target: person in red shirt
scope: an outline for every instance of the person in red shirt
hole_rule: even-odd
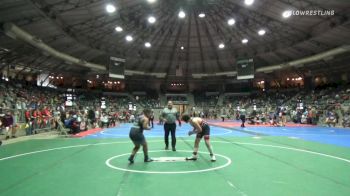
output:
[[[48,124],[50,117],[51,119],[51,114],[48,108],[48,107],[45,106],[43,110],[42,109],[41,114],[43,118],[43,126],[46,126]]]
[[[38,107],[33,113],[33,118],[35,119],[34,122],[34,129],[39,128],[41,128],[42,124],[42,115]],[[35,134],[35,129],[34,132]]]
[[[33,113],[32,109],[28,108],[25,113],[26,129],[26,135],[30,135],[33,134],[33,123],[34,119],[32,115]]]

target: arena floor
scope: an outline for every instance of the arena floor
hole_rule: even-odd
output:
[[[286,127],[273,127],[251,126],[244,129],[237,127],[237,122],[230,121],[226,122],[213,121],[211,128],[211,141],[217,158],[217,162],[211,163],[205,146],[201,142],[199,159],[195,161],[184,161],[185,156],[190,156],[193,148],[194,136],[186,136],[190,126],[185,124],[177,129],[177,151],[164,151],[162,126],[158,125],[153,129],[145,134],[149,144],[151,158],[156,158],[157,162],[143,163],[143,154],[137,156],[134,165],[129,165],[127,159],[133,146],[127,137],[130,124],[123,124],[116,128],[106,129],[81,138],[51,139],[29,140],[2,146],[0,150],[0,195],[4,196],[27,195],[100,195],[107,196],[114,195],[121,196],[150,195],[231,195],[243,196],[248,195],[333,195],[350,195],[350,129],[298,126],[290,125]]]

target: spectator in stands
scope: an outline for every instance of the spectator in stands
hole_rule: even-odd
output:
[[[34,126],[33,124],[34,129],[34,133],[37,133],[36,129],[40,129],[42,125],[42,116],[41,112],[39,108],[35,108],[37,109],[35,111],[34,109],[33,116],[35,120],[34,121]]]
[[[16,104],[16,109],[18,114],[17,119],[19,121],[23,121],[23,116],[22,105],[19,99],[17,99]]]
[[[116,119],[115,112],[111,111],[108,113],[109,119],[109,127],[115,127],[116,125]]]
[[[298,108],[296,116],[297,122],[297,123],[301,123],[302,119],[302,115],[303,115],[302,111],[299,109]]]
[[[15,138],[16,129],[14,129],[14,119],[12,114],[11,111],[7,111],[7,112],[3,118],[4,118],[4,122],[2,123],[4,123],[6,139],[9,139],[10,137],[10,133],[13,139],[14,138]]]
[[[152,111],[149,118],[149,126],[152,128],[154,128],[154,121],[153,123],[154,119],[154,112]]]
[[[306,110],[302,113],[301,120],[301,124],[307,124],[307,122],[308,110]]]
[[[309,115],[311,119],[311,123],[312,125],[316,125],[318,120],[317,117],[317,111],[315,107],[312,107],[310,111],[311,115]]]
[[[343,119],[342,124],[344,128],[346,127],[350,127],[350,112],[346,112],[343,117]]]
[[[96,120],[95,116],[95,112],[91,109],[93,108],[87,108],[88,110],[87,119],[88,117],[88,125],[92,128],[96,127],[95,126],[95,121],[96,123],[95,118]]]
[[[97,126],[101,125],[100,124],[101,112],[100,108],[96,108],[95,113],[95,121]]]
[[[158,125],[163,125],[164,121],[163,123],[162,113],[164,112],[160,111],[159,117],[159,121]]]
[[[3,119],[4,116],[5,115],[0,113],[0,132],[2,132],[4,123],[4,117]],[[2,145],[2,141],[0,139],[0,147]]]
[[[334,128],[336,124],[336,116],[334,112],[333,111],[329,111],[328,110],[326,119],[326,123],[330,128],[332,124]]]
[[[70,129],[69,133],[74,134],[78,133],[80,132],[80,128],[79,123],[77,120],[77,115],[74,115],[66,119],[64,124],[66,128],[69,128]]]
[[[280,112],[281,114],[281,126],[285,126],[287,121],[287,117],[286,119],[287,115],[287,111],[286,107],[282,107]]]
[[[26,131],[26,135],[32,135],[33,133],[33,123],[34,119],[32,115],[33,112],[31,108],[27,108],[26,112],[25,113],[25,118],[26,126],[25,124]]]
[[[88,130],[87,124],[87,120],[85,111],[84,110],[82,111],[78,111],[78,116],[77,120],[79,124],[80,128],[80,132]],[[110,124],[110,121],[109,122]]]
[[[4,128],[6,127],[4,127],[5,123],[5,118],[3,117],[6,115],[1,112],[0,113],[0,132],[2,133]]]
[[[131,112],[129,119],[130,122],[133,123],[135,122],[135,115],[132,113]]]
[[[105,128],[104,127],[108,128],[109,126],[109,117],[104,111],[101,116],[101,120],[100,118],[101,124],[101,128]]]

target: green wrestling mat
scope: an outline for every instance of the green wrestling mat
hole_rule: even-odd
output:
[[[350,148],[341,147],[280,137],[212,137],[211,141],[218,161],[212,163],[202,140],[198,161],[184,161],[185,157],[191,155],[194,138],[183,138],[179,137],[176,152],[162,150],[164,146],[162,138],[148,138],[150,154],[157,162],[143,163],[142,151],[137,156],[133,165],[129,165],[127,159],[133,146],[129,139],[67,139],[33,140],[7,145],[0,148],[0,196],[77,195],[125,196],[146,195],[173,196],[186,195],[209,195],[232,196],[257,195],[261,196],[282,195],[333,195],[350,195]]]

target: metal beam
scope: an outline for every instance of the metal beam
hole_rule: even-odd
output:
[[[201,33],[199,29],[199,25],[197,16],[197,13],[195,13],[194,19],[195,23],[197,39],[198,45],[199,43],[200,56],[202,71],[204,74],[207,71],[205,66],[205,62],[204,57],[202,44],[201,37]],[[189,51],[189,48],[188,49]]]
[[[177,32],[175,36],[175,39],[173,45],[172,50],[166,72],[167,73],[167,77],[171,76],[170,75],[170,72],[173,65],[174,55],[175,57],[177,46],[177,44],[182,30],[183,24],[179,23],[178,24],[179,26]]]

